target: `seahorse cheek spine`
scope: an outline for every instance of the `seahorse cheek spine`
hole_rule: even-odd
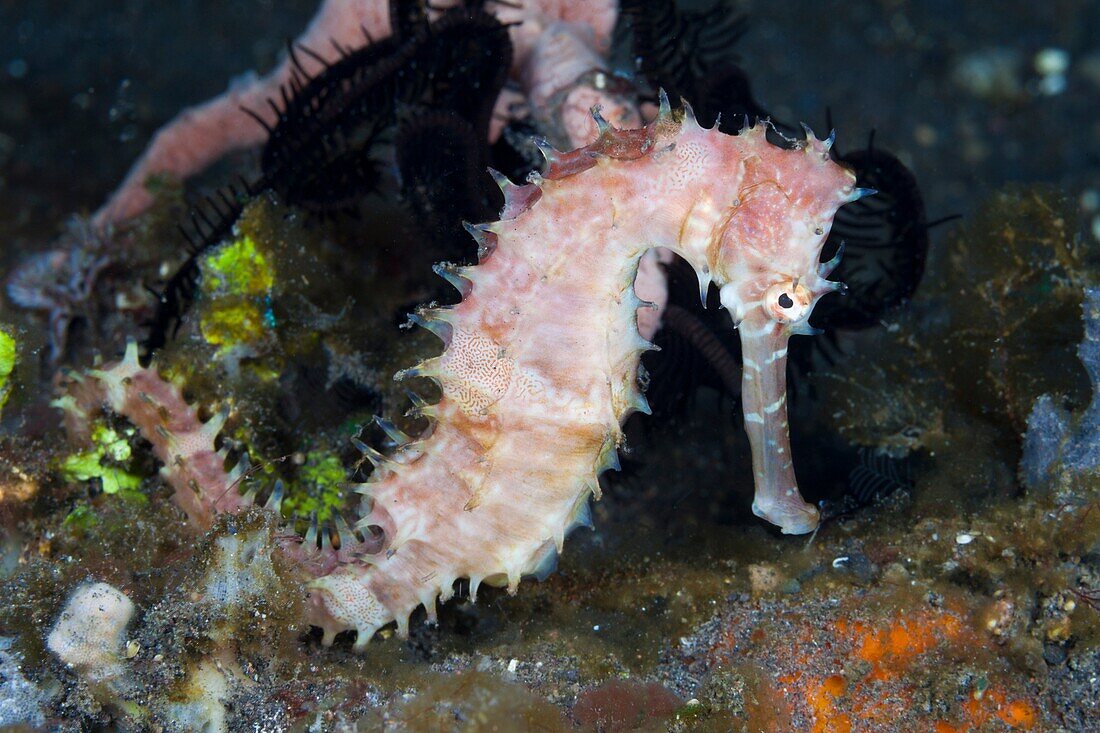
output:
[[[363,486],[367,526],[373,512],[382,512],[399,530],[385,551],[312,582],[314,623],[324,628],[327,643],[341,630],[356,629],[360,649],[381,626],[396,619],[399,633],[407,633],[409,615],[421,604],[434,619],[436,598],[449,599],[455,579],[469,577],[472,596],[482,581],[514,589],[523,575],[541,573],[553,562],[570,527],[588,522],[588,495],[599,495],[598,472],[616,465],[621,423],[632,411],[649,409],[636,384],[639,356],[651,346],[637,334],[633,282],[641,253],[656,245],[675,250],[697,269],[702,287],[714,280],[721,288],[723,302],[741,328],[747,359],[745,409],[758,487],[754,511],[791,533],[806,532],[817,526],[817,511],[801,499],[791,470],[785,406],[785,348],[790,334],[810,331],[806,322],[817,298],[838,288],[818,261],[835,209],[858,196],[853,175],[828,159],[828,143],[809,137],[796,151],[770,146],[760,125],[733,137],[699,127],[688,111],[681,124],[673,121],[665,106],[659,119],[643,130],[610,130],[605,123],[596,143],[569,154],[548,151],[549,169],[524,187],[499,179],[507,198],[502,221],[471,228],[482,256],[478,267],[444,270],[465,297],[456,307],[418,312],[415,320],[442,337],[445,353],[398,375],[430,377],[440,384],[444,398],[424,411],[436,424],[414,463],[395,466],[375,482]]]

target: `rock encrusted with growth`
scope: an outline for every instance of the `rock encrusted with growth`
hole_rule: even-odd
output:
[[[9,726],[28,726],[39,728],[45,725],[45,712],[43,708],[51,696],[36,684],[24,676],[20,656],[11,651],[11,639],[0,637],[0,728],[7,730]]]
[[[1078,356],[1088,375],[1092,388],[1091,402],[1080,414],[1074,415],[1058,404],[1058,397],[1044,394],[1037,400],[1028,420],[1020,469],[1021,479],[1029,489],[1045,488],[1057,468],[1075,474],[1080,474],[1100,467],[1100,288],[1087,288],[1082,306],[1085,335],[1078,348]]]

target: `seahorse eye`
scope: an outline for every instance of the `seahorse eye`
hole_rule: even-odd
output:
[[[764,298],[764,308],[769,317],[781,323],[788,323],[800,320],[808,314],[813,302],[813,295],[807,287],[792,280],[788,280],[774,284],[765,291]]]

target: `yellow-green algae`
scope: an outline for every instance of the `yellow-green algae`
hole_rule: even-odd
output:
[[[10,396],[12,386],[10,382],[11,376],[15,367],[17,354],[17,346],[15,338],[4,328],[0,326],[0,411],[5,406]]]
[[[357,503],[359,497],[344,488],[357,455],[347,439],[376,414],[400,415],[408,406],[403,387],[392,380],[392,373],[438,350],[434,337],[423,331],[404,332],[393,324],[394,309],[407,302],[400,278],[380,271],[372,259],[382,256],[355,241],[343,242],[340,250],[273,197],[265,194],[246,204],[231,236],[201,257],[201,277],[194,304],[184,313],[178,334],[156,354],[159,372],[183,384],[194,405],[211,409],[229,403],[237,416],[224,435],[228,443],[249,455],[254,469],[248,480],[264,492],[279,478],[286,485],[285,516],[307,518],[315,512],[321,522]],[[335,381],[350,378],[362,392],[377,392],[378,398],[350,412],[342,403]],[[419,276],[435,281],[427,265]],[[402,425],[415,435],[417,427],[405,420]],[[365,256],[358,264],[348,251]]]
[[[305,456],[305,462],[297,469],[295,486],[288,492],[283,504],[283,511],[286,516],[309,517],[315,514],[318,521],[325,522],[341,511],[347,508],[348,491],[346,487],[348,482],[348,472],[339,456],[327,451],[310,451]]]
[[[94,512],[87,503],[79,503],[71,510],[64,520],[63,525],[77,532],[84,532],[97,524],[98,520]]]
[[[127,467],[132,457],[132,451],[129,440],[136,431],[132,428],[127,429],[128,436],[121,435],[114,429],[98,421],[91,428],[91,448],[65,457],[61,460],[60,471],[67,480],[78,481],[100,480],[103,491],[108,494],[122,493],[144,500],[144,496],[135,492],[142,480],[142,475],[130,471]]]
[[[303,303],[297,290],[300,280],[316,273],[306,257],[305,234],[294,228],[275,226],[271,218],[278,218],[278,204],[264,195],[247,204],[229,236],[200,256],[198,284],[193,303],[183,312],[179,331],[157,355],[161,371],[184,380],[190,387],[201,390],[207,386],[224,391],[226,377],[245,391],[263,388],[283,372],[288,359],[301,354],[299,338],[308,344],[316,341],[316,336],[295,327],[294,313]]]
[[[276,278],[274,263],[257,245],[255,240],[247,234],[240,234],[202,258],[200,291],[203,301],[201,306],[200,329],[207,342],[217,347],[220,354],[242,346],[259,344],[276,324],[271,304],[271,297]]]

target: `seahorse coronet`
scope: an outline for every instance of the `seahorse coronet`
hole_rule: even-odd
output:
[[[364,445],[360,448],[377,468],[369,482],[353,487],[363,498],[356,529],[337,527],[338,548],[330,531],[313,523],[303,542],[283,542],[283,550],[314,577],[308,584],[310,622],[323,630],[325,644],[347,629],[356,631],[355,649],[362,649],[381,627],[396,621],[398,634],[407,635],[410,615],[422,605],[433,620],[437,603],[452,598],[456,581],[467,577],[472,600],[483,582],[515,590],[523,577],[548,574],[572,528],[591,525],[590,501],[600,497],[598,476],[617,467],[624,419],[649,408],[638,382],[641,353],[655,347],[637,332],[637,310],[645,305],[632,290],[639,260],[650,247],[667,247],[696,269],[703,292],[713,282],[740,333],[743,349],[743,402],[757,488],[752,512],[794,535],[817,527],[818,511],[800,497],[791,463],[785,398],[786,342],[792,334],[810,332],[809,315],[818,300],[839,286],[825,279],[836,262],[820,263],[820,253],[837,208],[857,197],[854,174],[828,158],[829,143],[811,135],[789,150],[767,142],[764,123],[747,125],[735,136],[700,127],[688,107],[675,114],[662,93],[659,117],[641,129],[618,129],[606,123],[594,143],[567,153],[541,143],[547,166],[532,182],[521,186],[491,172],[506,197],[500,220],[466,227],[479,246],[479,264],[465,268],[442,262],[433,269],[456,287],[463,299],[454,306],[420,308],[409,319],[440,337],[444,351],[394,376],[399,379],[422,375],[438,383],[442,398],[432,405],[415,399],[412,411],[429,418],[430,428],[413,442],[382,427],[395,443],[388,455]],[[147,404],[134,391],[156,377],[129,349],[123,362],[94,374],[112,409],[131,418],[151,440],[176,490],[175,499],[201,527],[218,511],[237,511],[255,498],[237,493],[212,442],[225,416],[201,423],[173,385],[153,386]],[[69,406],[74,423],[90,400],[77,398]],[[93,388],[74,382],[73,395]],[[169,425],[172,410],[187,417]]]

